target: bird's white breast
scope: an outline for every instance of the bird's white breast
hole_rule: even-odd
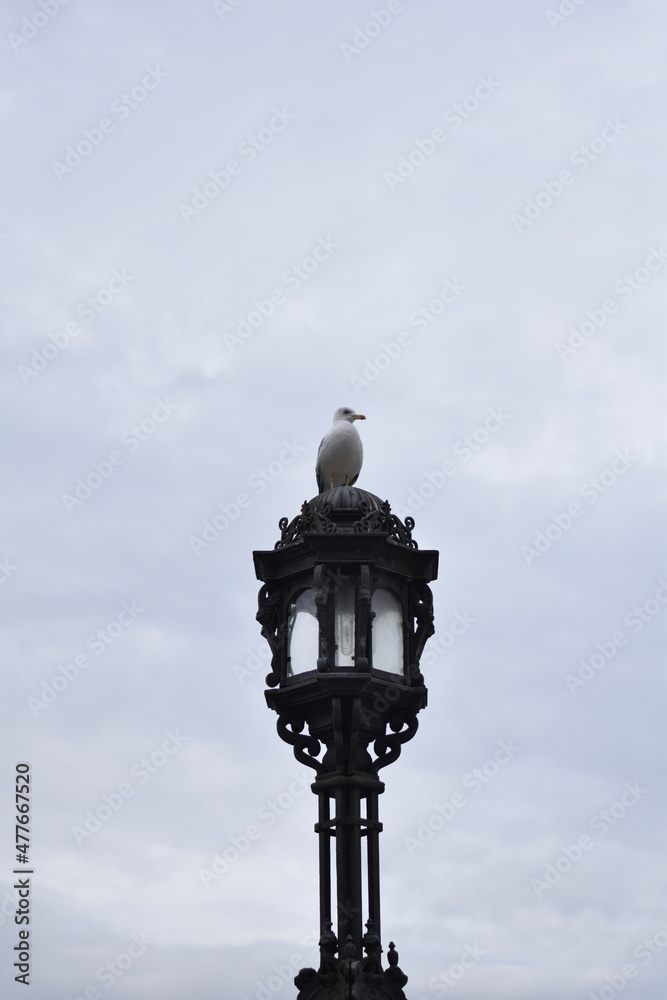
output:
[[[318,472],[327,484],[330,477],[334,476],[334,485],[343,485],[346,476],[351,480],[358,476],[362,465],[363,457],[363,449],[361,439],[354,425],[346,421],[339,421],[331,429],[322,440],[318,453],[317,464]]]

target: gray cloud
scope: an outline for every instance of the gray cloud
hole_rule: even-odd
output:
[[[43,1000],[80,996],[93,985],[119,998],[209,996],[294,995],[286,970],[296,955],[311,965],[317,908],[315,800],[292,783],[301,772],[266,709],[251,550],[273,547],[280,519],[313,495],[316,445],[339,404],[362,407],[365,459],[360,484],[416,518],[419,547],[441,550],[434,636],[423,659],[430,700],[417,736],[385,776],[382,849],[384,933],[395,940],[414,996],[436,996],[466,947],[484,950],[459,987],[461,995],[561,1000],[562,996],[607,996],[629,963],[635,1000],[658,1000],[664,932],[664,604],[664,406],[662,169],[660,12],[655,4],[408,3],[364,46],[362,33],[375,8],[349,4],[65,4],[3,6],[2,114],[6,149],[0,252],[4,259],[2,396],[6,419],[0,597],[5,603],[4,801],[10,801],[14,762],[29,760],[34,774],[33,980]],[[7,969],[16,939],[8,863],[0,878],[0,938]],[[500,740],[513,740],[521,752],[473,793],[472,773],[494,757]],[[228,868],[206,888],[197,873],[227,851]],[[195,553],[190,540],[219,514],[217,536]],[[127,953],[133,961],[109,985],[97,973]],[[441,313],[437,300],[448,280],[466,287]],[[160,750],[169,731],[189,737],[173,756]],[[538,895],[530,879],[544,880],[550,864],[560,877]],[[473,96],[481,78],[498,81],[488,99]],[[152,942],[138,958],[128,951],[133,934]],[[485,439],[489,411],[510,415]],[[337,248],[312,268],[317,241]],[[635,782],[647,790],[630,807],[622,801]],[[457,615],[475,618],[462,634],[450,631]],[[425,841],[410,853],[405,844],[421,828]],[[566,677],[595,672],[575,691]],[[628,641],[603,653],[620,629]],[[130,623],[122,608],[144,608]]]

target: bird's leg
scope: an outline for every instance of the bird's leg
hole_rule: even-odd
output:
[[[347,486],[349,485],[349,478],[347,473],[345,476],[345,481],[344,485]]]
[[[330,475],[329,480],[330,478],[330,488],[333,489],[333,475]]]

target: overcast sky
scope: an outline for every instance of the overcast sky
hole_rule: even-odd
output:
[[[665,284],[667,253],[664,188],[665,6],[657,0],[473,0],[146,2],[7,0],[1,10],[4,144],[0,249],[4,264],[2,402],[5,411],[0,588],[4,608],[0,896],[3,996],[25,996],[14,978],[14,778],[18,761],[32,766],[31,982],[39,999],[260,1000],[294,997],[293,973],[317,961],[317,850],[311,777],[278,737],[263,695],[268,652],[257,623],[252,550],[273,548],[279,523],[315,493],[314,454],[337,406],[358,408],[366,457],[358,484],[415,518],[418,545],[440,551],[435,632],[421,660],[430,698],[417,735],[383,776],[381,857],[384,946],[395,940],[411,998],[663,1000],[667,965],[665,830]]]

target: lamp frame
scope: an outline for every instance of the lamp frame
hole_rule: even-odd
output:
[[[418,665],[425,643],[434,630],[432,596],[428,583],[437,577],[438,552],[419,550],[412,537],[413,519],[401,522],[379,498],[355,487],[338,487],[303,504],[300,514],[291,521],[280,520],[281,537],[273,550],[254,552],[255,571],[262,583],[257,616],[272,652],[271,670],[267,677],[266,702],[276,712],[279,737],[292,746],[295,758],[317,773],[311,788],[318,797],[318,822],[320,885],[320,970],[301,970],[294,982],[300,987],[299,1000],[357,996],[355,983],[368,989],[379,976],[385,990],[376,996],[402,998],[406,976],[399,970],[393,941],[388,950],[389,969],[381,969],[381,940],[378,796],[385,790],[377,772],[400,756],[402,746],[414,736],[418,727],[417,713],[427,705],[427,690]],[[373,593],[380,588],[395,594],[402,613],[402,673],[389,672],[372,660]],[[290,656],[290,609],[297,596],[309,587],[313,590],[318,626],[318,644],[313,668],[292,674]],[[335,666],[336,593],[351,579],[354,583],[354,661],[352,666]],[[335,845],[335,866],[337,935],[332,930],[332,840]],[[363,880],[362,841],[366,841],[366,876]]]

